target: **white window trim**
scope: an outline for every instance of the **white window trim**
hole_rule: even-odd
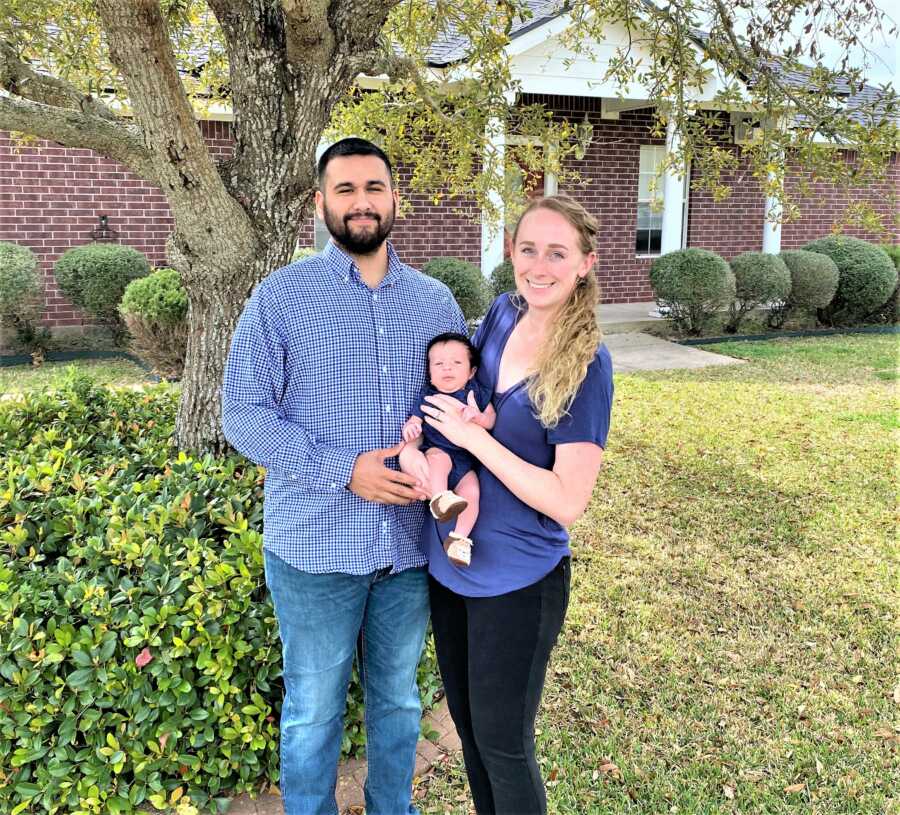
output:
[[[687,248],[688,222],[690,195],[690,186],[691,166],[689,162],[684,178],[682,203],[683,209],[682,223],[681,248]],[[635,259],[654,259],[661,256],[661,253],[639,253],[635,252]],[[638,147],[660,148],[665,156],[665,145],[643,144]],[[637,204],[649,204],[652,199],[641,199],[638,194]],[[656,198],[663,199],[662,191],[656,190]],[[640,180],[641,172],[639,168],[638,177],[638,191],[640,188]],[[657,170],[657,177],[658,181],[662,179]],[[638,232],[635,228],[635,240]]]

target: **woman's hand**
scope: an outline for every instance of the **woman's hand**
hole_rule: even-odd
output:
[[[437,394],[425,397],[426,404],[422,408],[427,423],[441,432],[448,441],[465,449],[469,449],[485,431],[476,424],[465,420],[463,413],[466,408],[466,404],[454,398],[444,394]]]

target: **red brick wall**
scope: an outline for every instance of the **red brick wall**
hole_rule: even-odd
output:
[[[786,191],[791,197],[795,197],[800,210],[800,219],[784,224],[782,231],[782,248],[787,249],[800,248],[809,241],[827,234],[831,231],[831,225],[846,218],[848,206],[856,202],[870,202],[880,216],[888,234],[875,234],[856,225],[842,226],[841,233],[876,242],[900,243],[900,224],[897,217],[900,212],[900,155],[893,153],[884,180],[861,188],[855,188],[852,192],[821,182],[812,184],[810,196],[801,196],[799,186],[799,167],[794,167],[785,184]],[[852,162],[854,154],[848,153],[845,158]]]
[[[542,103],[561,116],[577,121],[589,120],[593,126],[592,142],[582,161],[571,163],[570,169],[576,169],[582,178],[576,184],[560,184],[559,191],[575,198],[600,220],[601,227],[598,243],[598,275],[604,302],[639,302],[653,298],[647,276],[652,259],[636,257],[635,246],[640,145],[645,144],[662,144],[662,140],[650,138],[651,110],[622,112],[618,120],[600,119],[600,99],[528,95],[524,103]]]
[[[109,226],[120,234],[117,240],[143,251],[155,265],[165,264],[165,240],[173,224],[160,190],[127,172],[122,166],[86,150],[70,149],[45,141],[20,145],[0,131],[0,239],[31,246],[41,261],[48,298],[45,319],[50,325],[80,325],[82,316],[60,296],[51,272],[54,261],[67,248],[89,242],[99,214],[109,215]],[[560,114],[580,121],[587,117],[594,127],[592,144],[578,167],[582,181],[560,188],[580,201],[601,220],[598,272],[606,302],[634,302],[653,298],[647,277],[651,259],[635,257],[636,202],[640,144],[662,143],[649,137],[650,110],[623,112],[618,120],[601,120],[598,100],[571,97],[526,97],[527,102],[542,101]],[[408,213],[397,221],[392,238],[403,260],[417,267],[436,256],[456,256],[478,264],[480,260],[480,223],[454,211],[459,208],[474,212],[471,202],[445,202],[435,206],[426,196],[408,194]],[[716,204],[708,194],[694,190],[690,193],[688,245],[709,248],[729,258],[741,252],[761,248],[764,203],[756,182],[739,171],[730,181],[735,185],[731,197]],[[848,194],[818,185],[814,200],[802,201],[803,219],[783,227],[784,248],[801,246],[810,239],[827,233],[851,201]],[[888,223],[895,211],[900,174],[895,154],[885,182],[853,193],[854,201],[865,196],[876,202]],[[218,155],[228,155],[231,146],[227,123],[203,122],[200,127]],[[313,245],[312,217],[303,226],[300,243]],[[397,174],[402,196],[407,194],[409,171],[401,167]],[[846,232],[875,240],[879,238],[857,229]],[[788,180],[788,192],[796,188],[796,180]]]
[[[118,233],[117,241],[135,248],[144,253],[153,265],[165,265],[165,241],[171,230],[172,222],[167,204],[159,189],[131,173],[118,163],[88,150],[68,148],[43,140],[20,143],[0,130],[0,241],[10,241],[30,247],[40,259],[46,296],[45,322],[52,326],[82,325],[90,322],[60,294],[52,273],[53,265],[60,255],[69,248],[92,242],[91,232],[98,224],[98,215],[107,214],[109,228]],[[227,155],[231,149],[228,123],[203,121],[200,127],[216,154]]]

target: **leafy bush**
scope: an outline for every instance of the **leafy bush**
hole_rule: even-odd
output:
[[[225,792],[248,790],[277,779],[281,659],[275,618],[264,584],[261,544],[263,470],[238,456],[194,458],[171,448],[177,394],[164,386],[147,392],[106,392],[83,378],[70,381],[61,392],[26,393],[22,400],[0,403],[0,635],[0,763],[0,812],[131,812],[145,801],[160,807],[183,796],[197,806],[213,806]],[[362,740],[361,690],[351,689],[345,752],[357,750]],[[419,673],[426,681],[426,703],[433,698],[436,672],[432,650]]]
[[[707,250],[692,248],[674,251],[661,256],[652,263],[649,275],[658,303],[668,310],[668,317],[676,329],[692,334],[699,335],[709,323],[716,312],[731,301],[735,294],[735,278],[727,262],[717,254]]]
[[[478,267],[468,262],[454,258],[436,258],[427,262],[422,268],[423,272],[448,286],[467,320],[471,320],[483,315],[489,304],[489,293],[484,279]]]
[[[866,317],[866,321],[881,323],[895,324],[900,322],[900,280],[889,298],[882,306],[876,309]],[[886,244],[881,247],[886,252],[893,262],[896,268],[900,271],[900,247]]]
[[[738,330],[741,322],[748,313],[759,306],[773,301],[780,302],[787,298],[791,289],[791,277],[787,267],[778,256],[760,252],[745,252],[732,259],[730,266],[735,278],[735,300],[729,305],[729,320],[726,326],[726,330],[733,333]]]
[[[153,367],[158,374],[167,378],[179,378],[183,372],[188,332],[187,320],[188,298],[176,269],[162,268],[145,277],[133,281],[126,287],[120,306],[120,312],[132,338],[131,347],[135,353]]]
[[[783,326],[790,313],[796,309],[804,309],[812,311],[828,306],[837,290],[839,274],[836,264],[827,255],[802,250],[785,250],[779,256],[787,267],[791,277],[791,289],[789,295],[776,303],[770,311],[769,323],[772,327],[779,328]]]
[[[839,270],[839,280],[836,294],[829,305],[818,310],[819,318],[826,324],[852,324],[860,321],[866,316],[886,303],[897,285],[898,271],[888,254],[880,247],[856,238],[843,236],[831,236],[808,243],[803,249],[831,257]]]
[[[28,247],[0,241],[0,327],[14,329],[18,343],[32,350],[41,344],[41,338],[46,338],[46,332],[37,328],[42,302],[42,290],[39,278],[37,258]]]
[[[292,263],[314,256],[320,252],[314,247],[297,247],[294,252],[291,258],[291,263]]]
[[[126,287],[132,280],[149,275],[150,266],[145,256],[132,247],[105,243],[95,243],[73,248],[65,252],[57,261],[54,268],[54,275],[63,294],[73,303],[91,316],[116,329],[121,329],[118,308]]]
[[[494,268],[491,274],[490,282],[494,297],[496,297],[506,292],[515,291],[516,287],[514,273],[511,259],[507,259]]]

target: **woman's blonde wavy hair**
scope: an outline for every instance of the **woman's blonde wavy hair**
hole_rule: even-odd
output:
[[[549,335],[544,340],[537,356],[535,372],[529,377],[528,394],[536,410],[536,416],[545,428],[554,428],[568,412],[603,336],[595,313],[601,297],[599,284],[592,268],[585,277],[580,279],[555,319]],[[564,217],[578,233],[581,251],[586,255],[595,252],[599,223],[582,205],[565,195],[555,195],[536,199],[529,204],[518,220],[512,238],[514,248],[519,228],[525,216],[539,209],[547,209]],[[527,305],[521,295],[514,293],[512,302],[521,310],[527,310]]]

